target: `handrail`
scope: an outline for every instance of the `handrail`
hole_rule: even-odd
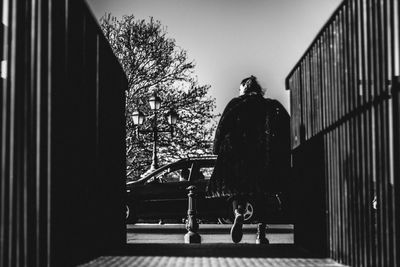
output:
[[[335,19],[336,15],[341,11],[342,7],[346,4],[347,0],[343,0],[341,3],[335,10],[330,17],[316,35],[311,43],[294,66],[286,77],[285,80],[285,88],[286,90],[290,90],[288,81],[291,76],[301,63],[305,57],[309,54],[310,51],[321,36],[324,32],[326,28],[330,26],[331,22]]]

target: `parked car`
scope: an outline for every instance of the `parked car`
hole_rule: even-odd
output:
[[[234,214],[231,201],[228,197],[212,198],[207,198],[205,194],[206,187],[213,171],[216,160],[216,156],[208,156],[182,159],[170,164],[164,166],[146,175],[138,180],[127,182],[126,193],[126,215],[128,223],[135,223],[139,219],[175,219],[179,221],[186,218],[188,205],[187,188],[191,185],[196,186],[197,197],[196,204],[197,218],[204,220],[217,220],[223,223],[231,223],[233,219]],[[285,216],[283,210],[284,205],[282,195],[278,194],[266,195],[264,208],[268,211],[272,221],[281,221]],[[245,223],[250,223],[255,222],[255,216],[259,211],[255,209],[254,201],[250,199],[246,204],[245,219]]]

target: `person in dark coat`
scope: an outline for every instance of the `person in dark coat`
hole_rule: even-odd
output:
[[[252,76],[243,80],[240,85],[240,96],[231,100],[226,107],[220,119],[215,136],[213,150],[214,154],[218,155],[215,167],[207,188],[208,197],[216,197],[227,196],[232,197],[235,213],[235,220],[231,230],[232,242],[240,242],[242,235],[242,226],[244,219],[244,208],[247,201],[250,197],[260,203],[260,199],[265,199],[266,194],[279,192],[286,186],[290,168],[290,127],[289,116],[286,110],[277,100],[263,98],[263,91],[255,77]],[[261,213],[256,243],[268,243],[265,234],[265,217]]]

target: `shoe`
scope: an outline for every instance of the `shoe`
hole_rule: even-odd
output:
[[[266,232],[266,228],[265,224],[259,224],[257,228],[256,244],[269,244],[269,240],[265,237]]]
[[[231,229],[231,237],[233,242],[236,243],[240,242],[242,238],[243,235],[242,228],[244,220],[244,218],[243,214],[240,214],[236,209],[235,211],[235,217],[233,225]]]
[[[261,237],[257,236],[256,240],[256,244],[267,244],[267,245],[269,244],[269,240],[264,236],[265,237]]]

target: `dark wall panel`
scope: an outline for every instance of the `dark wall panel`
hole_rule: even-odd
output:
[[[286,83],[291,92],[292,136],[293,162],[295,179],[305,185],[319,168],[311,165],[300,156],[306,151],[315,149],[315,144],[322,138],[324,142],[323,156],[325,173],[319,170],[319,176],[312,181],[315,190],[309,193],[318,195],[322,186],[326,185],[324,192],[326,199],[326,215],[318,218],[318,225],[327,225],[328,237],[317,242],[323,247],[328,246],[329,255],[340,262],[354,266],[398,266],[400,256],[396,252],[399,247],[399,167],[399,122],[398,85],[400,53],[399,43],[399,15],[400,5],[398,0],[381,1],[377,0],[345,0],[337,9],[288,76]],[[301,241],[301,245],[315,252],[315,243]],[[312,235],[312,229],[304,228],[295,235]],[[311,215],[318,216],[319,212],[316,208]],[[295,240],[303,240],[299,237]]]
[[[324,140],[321,138],[314,138],[312,142],[308,146],[304,146],[297,150],[293,155],[293,168],[295,189],[293,193],[296,200],[294,209],[295,213],[294,215],[295,219],[294,240],[295,244],[307,249],[316,255],[327,256],[327,225],[323,222],[326,217],[325,213],[326,207],[325,188],[325,184],[321,182],[320,177],[323,177],[325,172],[324,165]],[[309,235],[311,231],[313,234]]]
[[[0,243],[0,266],[73,266],[98,256],[111,253],[121,248],[125,243],[123,192],[125,179],[125,93],[127,82],[121,67],[114,56],[97,23],[84,1],[35,1],[9,0],[8,25],[2,33],[1,47],[7,60],[7,78],[1,82],[1,132],[0,161],[1,165],[0,194]]]

